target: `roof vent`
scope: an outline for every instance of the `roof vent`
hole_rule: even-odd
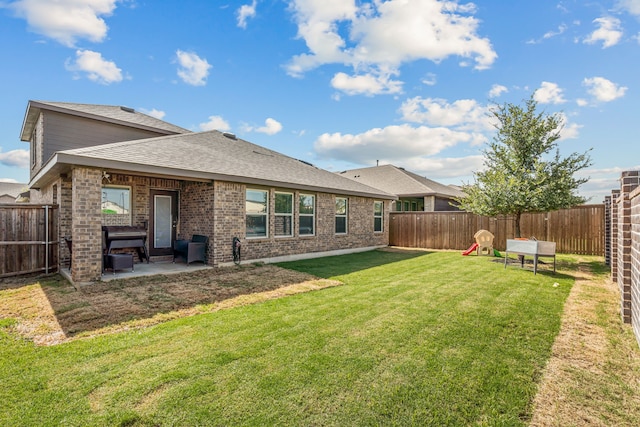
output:
[[[120,109],[126,112],[131,113],[135,113],[135,110],[132,108],[124,106],[120,106]]]
[[[312,166],[315,166],[311,163],[303,160],[298,159],[298,161],[306,165],[314,167]]]
[[[237,138],[235,134],[227,132],[223,132],[223,136],[227,137],[228,138],[233,140],[237,140]]]

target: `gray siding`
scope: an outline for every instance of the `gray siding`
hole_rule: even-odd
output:
[[[60,113],[47,111],[44,114],[44,131],[43,164],[57,151],[87,147],[116,142],[155,137],[165,135],[160,133],[138,129]]]

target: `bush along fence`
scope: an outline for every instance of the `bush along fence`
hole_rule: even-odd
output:
[[[58,255],[59,243],[57,239],[58,233],[58,210],[56,205],[8,204],[1,204],[0,209],[0,277],[5,277],[38,272],[50,273],[58,270]]]
[[[396,246],[435,249],[465,250],[475,242],[474,235],[479,229],[485,229],[494,234],[494,248],[502,251],[506,250],[506,240],[515,237],[515,221],[511,216],[487,217],[465,212],[390,212],[390,245]],[[558,253],[566,253],[603,256],[605,251],[605,208],[604,204],[578,206],[574,208],[545,213],[524,214],[521,219],[521,235],[525,237],[556,242]]]
[[[640,171],[624,171],[621,176],[619,189],[612,190],[611,196],[605,197],[605,204],[607,224],[607,237],[605,261],[611,268],[611,278],[619,287],[621,300],[620,309],[623,321],[632,325],[636,338],[640,345]]]

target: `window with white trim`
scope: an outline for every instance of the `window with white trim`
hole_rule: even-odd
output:
[[[299,207],[298,211],[299,217],[299,236],[313,236],[315,233],[315,195],[304,194],[300,194],[299,199]]]
[[[115,226],[115,225],[126,226],[132,225],[131,216],[131,187],[125,186],[102,186],[101,210],[102,218],[102,225]]]
[[[381,201],[374,201],[374,232],[382,232],[383,230],[383,221],[384,203]]]
[[[274,230],[275,236],[283,237],[286,236],[293,236],[293,194],[289,193],[275,192],[275,207]]]
[[[348,205],[348,199],[341,197],[336,197],[335,218],[335,234],[347,234]]]
[[[251,189],[247,189],[246,192],[245,206],[246,212],[246,238],[253,238],[268,237],[268,191],[264,190]]]

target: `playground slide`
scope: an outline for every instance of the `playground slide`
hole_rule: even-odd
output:
[[[477,243],[473,243],[468,249],[463,252],[461,254],[465,256],[470,254],[477,249],[478,245]]]

